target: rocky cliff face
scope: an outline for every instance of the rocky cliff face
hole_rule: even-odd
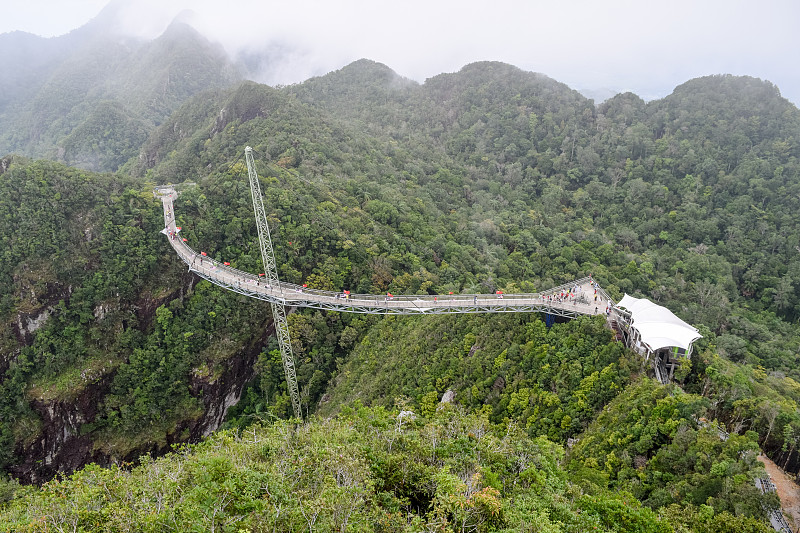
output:
[[[69,473],[88,463],[108,464],[110,459],[96,450],[91,434],[81,434],[82,427],[95,421],[101,399],[107,392],[114,374],[108,374],[84,390],[76,399],[68,401],[44,401],[34,400],[30,404],[41,420],[40,432],[36,435],[27,437],[17,448],[16,454],[22,460],[10,469],[11,474],[21,481],[29,483],[42,483],[52,478],[60,472]]]
[[[263,345],[274,330],[271,321],[251,345],[243,347],[225,362],[223,373],[212,376],[192,376],[190,383],[191,395],[202,399],[203,411],[200,417],[179,422],[168,432],[161,443],[148,443],[122,455],[113,453],[113,445],[103,441],[101,433],[95,428],[104,398],[109,392],[116,370],[112,365],[91,373],[87,371],[79,377],[84,383],[74,389],[80,391],[69,399],[51,398],[31,398],[30,405],[39,420],[28,424],[30,434],[19,436],[15,452],[18,461],[8,471],[22,482],[39,484],[52,478],[59,473],[69,473],[89,463],[105,465],[121,462],[136,462],[141,455],[149,453],[157,455],[170,451],[173,445],[182,442],[196,442],[219,428],[229,409],[239,401],[246,385],[253,378],[253,369]],[[189,294],[198,280],[194,275],[186,273],[180,283],[180,289],[156,299],[141,298],[132,305],[141,319],[140,326],[149,327],[154,319],[156,309],[162,304]],[[31,341],[33,331],[51,316],[46,304],[38,310],[30,313],[20,313],[16,318],[15,337],[24,344]],[[102,314],[103,309],[95,309],[95,315]]]
[[[223,375],[212,381],[197,378],[192,381],[191,387],[194,397],[203,397],[204,409],[204,415],[189,428],[190,440],[197,441],[217,430],[222,424],[229,409],[238,403],[246,385],[253,377],[253,369],[259,354],[268,337],[274,334],[274,328],[271,321],[260,341],[242,351],[232,358],[228,360]]]

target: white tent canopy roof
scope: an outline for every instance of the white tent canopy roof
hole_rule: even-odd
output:
[[[631,312],[631,327],[638,331],[642,342],[648,345],[654,351],[664,347],[675,346],[688,350],[692,342],[702,337],[697,329],[680,319],[669,310],[646,299],[635,298],[626,294],[617,306]]]

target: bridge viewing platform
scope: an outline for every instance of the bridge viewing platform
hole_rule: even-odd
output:
[[[162,231],[177,254],[188,265],[189,270],[216,285],[249,297],[293,307],[303,307],[355,313],[380,314],[434,314],[459,313],[538,312],[570,318],[585,315],[606,314],[606,309],[615,305],[608,294],[588,276],[538,293],[522,294],[501,294],[390,295],[356,294],[318,290],[291,283],[279,282],[270,284],[258,275],[236,269],[194,250],[183,241],[175,222],[173,201],[178,195],[173,187],[158,187],[155,192],[162,202],[166,227]]]

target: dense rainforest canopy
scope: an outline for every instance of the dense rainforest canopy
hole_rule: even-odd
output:
[[[364,60],[298,85],[274,88],[247,82],[190,97],[159,125],[133,128],[143,140],[115,174],[98,174],[52,162],[7,156],[0,166],[0,468],[18,479],[41,482],[90,462],[138,461],[143,453],[163,454],[175,443],[198,440],[223,424],[229,428],[199,445],[133,467],[89,468],[38,490],[0,481],[0,524],[36,530],[63,518],[87,529],[188,527],[256,530],[335,529],[409,531],[446,525],[453,530],[620,531],[765,531],[763,509],[776,504],[752,483],[763,471],[756,457],[760,448],[790,472],[799,470],[800,334],[800,112],[769,83],[748,77],[713,76],[691,80],[662,100],[647,103],[627,93],[598,105],[552,79],[499,63],[476,63],[417,85],[377,63]],[[310,422],[285,423],[291,409],[266,305],[219,289],[186,273],[163,238],[160,205],[150,191],[155,184],[193,181],[175,202],[176,216],[190,245],[245,271],[262,270],[242,154],[245,145],[254,146],[282,279],[322,289],[401,294],[532,292],[591,273],[617,300],[625,293],[651,298],[699,328],[704,336],[669,387],[654,383],[641,359],[618,343],[600,318],[587,317],[547,328],[538,315],[379,317],[296,309],[289,316],[303,406]],[[99,105],[81,128],[126,124],[125,111]],[[62,142],[84,147],[76,128]],[[447,390],[455,392],[454,404],[438,405]],[[44,508],[60,509],[38,523]],[[63,454],[65,444],[81,453]]]

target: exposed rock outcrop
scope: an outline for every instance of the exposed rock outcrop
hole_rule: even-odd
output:
[[[59,473],[70,473],[89,463],[108,465],[121,462],[134,462],[147,453],[159,455],[170,451],[175,443],[196,442],[219,428],[229,409],[239,401],[246,386],[253,377],[253,370],[262,346],[275,331],[270,320],[251,345],[242,348],[222,363],[222,371],[209,375],[192,376],[189,389],[194,397],[202,399],[203,411],[200,417],[179,421],[160,442],[149,442],[131,451],[115,453],[112,444],[99,440],[95,427],[102,413],[101,407],[105,396],[109,393],[116,371],[113,366],[99,370],[94,374],[88,372],[80,377],[84,382],[73,388],[77,393],[70,398],[60,399],[36,398],[29,402],[39,420],[31,425],[31,433],[18,441],[15,453],[19,461],[9,468],[10,473],[22,482],[38,484],[47,481]],[[143,296],[132,305],[139,317],[139,327],[150,328],[158,306],[177,298],[181,299],[192,290],[197,278],[187,272],[175,291],[157,298]],[[108,302],[95,307],[94,314],[97,319],[120,310],[118,303]],[[38,314],[19,318],[21,332],[29,332],[28,322],[43,322],[48,316],[40,310]]]

